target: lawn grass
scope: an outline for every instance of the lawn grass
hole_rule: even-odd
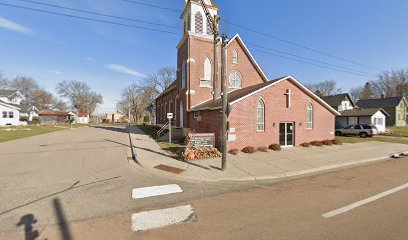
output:
[[[349,137],[339,136],[335,138],[339,140],[340,140],[344,143],[357,143],[364,142],[377,141],[393,143],[408,144],[408,138],[400,137],[396,137],[394,138],[390,137],[386,137],[378,135],[371,138],[367,138],[353,137],[354,136]]]
[[[57,127],[53,126],[47,126],[33,126],[15,127],[0,129],[0,143],[19,139],[26,138],[38,135],[61,131],[65,130],[66,128]],[[14,129],[10,131],[5,131],[5,129]],[[31,130],[26,130],[26,129],[30,129]]]
[[[183,146],[179,144],[175,143],[171,143],[159,141],[157,141],[157,131],[155,127],[151,125],[138,125],[135,127],[137,127],[141,130],[147,135],[149,136],[156,141],[161,148],[169,153],[171,156],[176,157],[178,156],[178,153],[181,148],[183,148]]]
[[[390,128],[391,131],[391,135],[401,136],[408,137],[408,127],[394,127]]]

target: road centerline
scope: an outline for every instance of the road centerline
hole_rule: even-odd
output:
[[[347,212],[359,207],[380,199],[387,196],[408,188],[408,183],[402,185],[389,190],[370,197],[343,207],[326,213],[321,216],[325,218],[330,218]]]
[[[156,196],[166,195],[170,194],[179,193],[183,192],[183,191],[179,185],[175,184],[169,184],[171,185],[154,186],[150,187],[140,188],[133,189],[132,194],[132,198],[134,199],[138,199]]]

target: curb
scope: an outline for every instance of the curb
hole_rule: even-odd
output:
[[[183,176],[171,174],[165,172],[161,172],[160,177],[168,177],[173,178],[179,180],[189,181],[212,182],[220,182],[224,181],[239,182],[251,181],[272,180],[281,180],[294,178],[302,176],[313,175],[321,173],[329,172],[334,170],[338,170],[349,167],[367,165],[371,163],[379,162],[381,161],[392,160],[392,155],[388,155],[390,156],[386,156],[368,159],[360,160],[344,163],[340,163],[321,167],[304,170],[293,172],[276,174],[272,175],[255,176],[235,177],[223,177],[215,179],[206,179],[205,177]],[[144,167],[136,161],[134,162],[139,164],[133,166],[141,167],[147,172],[151,173],[155,175],[159,175],[158,172]],[[400,153],[407,155],[408,151]]]

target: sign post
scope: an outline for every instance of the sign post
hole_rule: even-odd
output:
[[[167,117],[169,121],[169,143],[173,142],[172,141],[172,135],[171,130],[172,126],[171,122],[173,117],[173,113],[167,113]]]

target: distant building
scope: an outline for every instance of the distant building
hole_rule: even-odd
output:
[[[364,108],[381,108],[385,110],[389,115],[386,121],[386,125],[390,127],[396,126],[398,127],[407,125],[407,113],[408,115],[407,109],[408,105],[405,97],[393,97],[391,98],[384,98],[374,99],[360,100],[355,104],[359,107]]]
[[[128,117],[127,115],[119,113],[108,113],[103,119],[102,117],[102,122],[105,123],[127,123],[129,122]]]
[[[47,110],[43,110],[39,112],[39,116],[41,124],[50,124],[65,123],[69,121],[69,114],[68,112],[64,112]]]

